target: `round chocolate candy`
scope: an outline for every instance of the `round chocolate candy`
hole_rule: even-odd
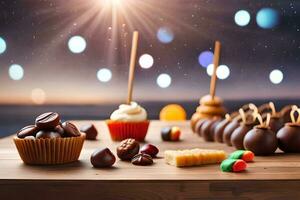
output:
[[[232,146],[231,141],[231,136],[233,132],[239,125],[239,123],[237,119],[235,119],[231,121],[225,128],[223,134],[223,142],[225,142],[228,146]]]
[[[280,112],[280,115],[283,121],[283,123],[286,123],[291,122],[290,112],[292,111],[293,106],[296,106],[294,105],[288,105],[284,107],[283,107]]]
[[[263,156],[272,154],[276,151],[278,143],[277,140],[276,135],[269,127],[261,126],[256,126],[246,134],[244,138],[244,142],[243,143],[246,150],[250,150],[251,151],[256,155],[263,155]]]
[[[249,124],[241,123],[239,127],[234,130],[231,136],[231,143],[235,148],[239,150],[243,150],[244,148],[243,142],[244,138],[247,133],[248,132],[253,128],[253,124]]]
[[[152,165],[153,164],[153,160],[151,156],[147,154],[141,153],[136,155],[132,158],[131,162],[132,164],[137,165],[144,166],[148,165]]]
[[[58,124],[59,126],[60,121],[60,117],[58,113],[53,112],[50,112],[39,115],[36,119],[35,122],[35,123],[38,128],[42,130],[53,130]]]
[[[217,123],[221,121],[220,120],[219,118],[215,118],[215,119],[208,120],[205,122],[204,123],[201,127],[200,131],[202,136],[205,141],[214,141],[214,129]]]
[[[76,126],[72,123],[68,121],[65,122],[61,124],[63,125],[61,125],[64,131],[64,136],[69,137],[75,137],[80,136],[80,133]]]
[[[126,139],[122,141],[121,141],[120,145],[117,148],[117,156],[122,160],[131,160],[137,153],[138,155],[139,149],[139,144],[135,139],[129,138],[130,139]]]
[[[199,119],[196,124],[194,130],[195,128],[195,133],[197,133],[200,137],[201,135],[201,129],[202,125],[209,119]]]
[[[274,132],[277,133],[284,125],[283,119],[281,117],[277,116],[271,116],[269,124],[270,129]]]
[[[98,149],[94,151],[90,158],[90,161],[92,165],[96,168],[103,168],[110,167],[115,163],[116,159],[112,152],[107,148],[103,148],[105,149]]]
[[[300,151],[300,124],[294,123],[286,123],[284,127],[279,130],[277,134],[278,143],[278,147],[283,151],[289,153],[287,152],[295,153],[299,153]]]
[[[17,133],[17,137],[20,138],[24,138],[28,136],[34,136],[35,138],[36,133],[40,130],[34,125],[31,125],[27,126],[23,128],[19,131]]]
[[[96,140],[96,138],[98,134],[98,132],[96,128],[93,124],[88,124],[84,125],[80,127],[80,131],[85,133],[86,135],[86,139],[91,140]]]
[[[228,119],[224,119],[219,123],[217,124],[214,130],[214,140],[220,143],[223,143],[223,136],[224,130],[226,127],[226,126],[232,121]]]
[[[171,137],[171,131],[172,127],[163,127],[161,130],[161,137],[163,141],[170,141],[171,140],[170,135]]]
[[[46,139],[61,138],[61,135],[57,132],[45,130],[43,130],[39,131],[36,135],[36,139],[43,139],[41,138]]]
[[[57,132],[62,136],[64,136],[64,130],[60,124],[59,125],[55,127],[54,131]]]

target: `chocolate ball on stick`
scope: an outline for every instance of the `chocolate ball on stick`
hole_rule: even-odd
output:
[[[242,108],[239,110],[241,117],[242,115],[242,122],[241,122],[239,127],[234,130],[231,136],[231,143],[235,148],[239,150],[243,150],[244,148],[243,142],[244,138],[247,133],[247,132],[251,130],[255,124],[255,118],[252,119],[252,121],[247,121],[246,119],[246,115]]]
[[[257,116],[260,122],[260,125],[255,126],[253,129],[248,132],[244,138],[244,142],[243,143],[246,150],[250,150],[251,151],[256,155],[266,156],[272,154],[276,151],[278,143],[277,141],[276,134],[272,131],[268,125],[269,125],[271,115],[269,114],[265,123],[263,121],[261,115],[258,114]]]
[[[284,125],[284,123],[280,113],[276,112],[275,106],[273,102],[270,102],[269,104],[272,111],[269,125],[271,130],[276,133],[277,133],[279,129],[281,129]]]
[[[291,111],[290,115],[291,119],[292,122],[288,123],[286,123],[284,127],[279,130],[277,134],[278,144],[279,148],[283,151],[289,153],[300,153],[300,118],[299,113],[300,115],[300,109],[297,108],[296,110],[295,108]],[[297,119],[296,121],[294,114],[297,113],[298,115]]]

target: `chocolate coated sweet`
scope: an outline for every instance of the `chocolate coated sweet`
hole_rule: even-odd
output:
[[[61,138],[61,136],[58,132],[45,130],[43,130],[39,131],[36,135],[36,139],[42,139],[40,138],[46,139]]]
[[[223,136],[224,130],[226,127],[231,121],[232,120],[224,119],[219,123],[217,124],[214,130],[214,140],[220,143],[223,143]]]
[[[153,164],[153,160],[151,156],[147,154],[146,154],[141,153],[136,155],[132,158],[131,162],[132,164],[137,165],[144,166]]]
[[[225,142],[228,146],[232,146],[231,141],[231,136],[233,132],[239,125],[239,124],[238,120],[235,119],[231,121],[225,128],[223,134],[223,142]]]
[[[231,143],[235,148],[239,150],[243,150],[244,148],[243,141],[246,134],[253,128],[253,124],[247,124],[241,123],[239,127],[234,130],[231,136]]]
[[[216,118],[215,119],[209,120],[206,121],[201,127],[200,131],[202,136],[205,141],[214,141],[214,129],[217,123],[220,122],[220,119]]]
[[[286,123],[291,122],[290,112],[292,111],[293,106],[296,106],[294,105],[288,105],[284,107],[283,107],[280,112],[281,117],[283,121],[283,123]]]
[[[263,155],[263,156],[272,154],[276,151],[278,143],[277,141],[276,134],[268,127],[262,126],[258,125],[260,126],[255,126],[253,129],[248,132],[244,138],[244,142],[243,143],[246,150],[250,150],[251,151],[256,155]]]
[[[157,147],[151,144],[147,144],[143,146],[142,147],[140,151],[142,153],[150,155],[152,158],[156,157],[157,153],[158,155],[159,149]]]
[[[24,138],[28,136],[34,136],[35,138],[36,133],[40,130],[34,125],[31,125],[27,126],[23,128],[19,131],[17,133],[17,137],[20,138]]]
[[[163,127],[161,130],[161,137],[163,141],[170,141],[171,139],[170,140],[170,135],[172,127],[168,127],[170,126],[166,127]]]
[[[63,125],[61,125],[64,131],[64,136],[69,137],[75,137],[80,136],[80,132],[79,131],[75,125],[68,121],[65,122],[61,124]]]
[[[81,125],[80,131],[85,133],[86,135],[86,139],[91,140],[96,140],[96,138],[98,134],[98,132],[96,128],[93,124],[87,124],[82,126]]]
[[[60,121],[60,117],[58,113],[53,112],[50,112],[39,115],[36,119],[35,122],[35,123],[38,128],[44,130],[53,130],[58,124],[59,126]]]
[[[60,124],[59,125],[55,127],[54,131],[58,132],[63,138],[64,134],[64,130]]]
[[[284,127],[279,130],[277,134],[278,143],[278,147],[283,151],[285,152],[298,153],[300,152],[300,124],[294,123],[286,123]]]
[[[139,149],[139,144],[135,139],[129,138],[130,139],[126,139],[122,141],[121,141],[120,145],[117,148],[117,156],[122,160],[131,160],[137,153],[138,155]]]
[[[96,168],[103,168],[110,167],[115,163],[116,159],[112,152],[107,148],[103,148],[105,149],[98,149],[95,151],[93,153],[90,158],[90,161],[92,165]]]
[[[194,130],[195,130],[195,134],[196,132],[200,137],[201,135],[201,128],[204,123],[208,120],[210,119],[199,119],[196,124]]]

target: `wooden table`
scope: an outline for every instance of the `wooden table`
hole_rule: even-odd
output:
[[[135,166],[130,163],[117,160],[113,168],[107,169],[96,169],[91,166],[89,159],[92,152],[98,147],[109,147],[115,154],[115,149],[118,143],[111,141],[105,123],[98,121],[93,121],[100,133],[98,141],[86,141],[78,162],[66,165],[52,166],[29,166],[22,163],[12,141],[12,136],[0,140],[0,199],[29,199],[33,197],[40,199],[78,199],[82,200],[93,199],[187,199],[294,199],[300,195],[300,155],[279,153],[269,157],[257,157],[254,163],[250,163],[247,171],[243,173],[222,173],[219,169],[219,165],[213,165],[185,168],[178,168],[165,164],[163,158],[155,159],[155,164],[151,166]],[[223,149],[230,154],[234,149],[223,144],[205,142],[199,137],[191,132],[189,128],[189,122],[170,122],[182,128],[182,142],[162,142],[160,138],[160,128],[168,124],[164,122],[152,121],[147,138],[147,142],[155,144],[160,148],[160,157],[165,149],[178,149],[195,147],[213,149]],[[77,125],[88,123],[87,121],[75,121]]]

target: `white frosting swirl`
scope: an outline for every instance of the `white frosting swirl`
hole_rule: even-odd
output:
[[[131,102],[130,105],[126,104],[122,104],[120,105],[118,110],[116,110],[111,114],[110,119],[116,121],[121,121],[134,122],[138,122],[143,121],[147,119],[147,114],[146,110],[139,105],[135,102]]]

